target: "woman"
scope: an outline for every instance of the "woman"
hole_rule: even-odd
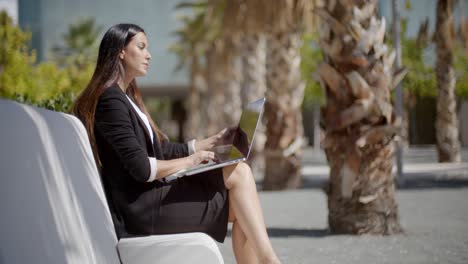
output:
[[[228,221],[233,223],[232,232],[233,250],[238,263],[280,263],[274,252],[268,237],[254,181],[250,168],[243,163],[167,182],[163,178],[179,170],[191,167],[216,157],[211,149],[223,142],[223,132],[203,140],[192,141],[187,144],[170,143],[152,120],[145,107],[134,78],[146,75],[151,56],[148,50],[147,38],[143,29],[134,24],[119,24],[110,28],[105,34],[100,45],[96,69],[89,84],[75,102],[74,112],[84,124],[88,133],[97,165],[100,170],[118,238],[126,237],[191,232],[205,232],[219,242],[223,242],[226,235]]]

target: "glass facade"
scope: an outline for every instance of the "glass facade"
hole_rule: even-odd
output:
[[[141,87],[148,86],[187,85],[188,75],[184,71],[173,73],[177,62],[177,57],[168,51],[169,45],[177,39],[170,33],[180,27],[175,6],[182,0],[140,0],[136,1],[120,0],[41,0],[19,0],[18,4],[19,12],[19,22],[22,27],[32,32],[32,47],[37,50],[38,58],[46,61],[53,46],[61,44],[63,35],[67,30],[69,25],[76,22],[81,18],[94,18],[97,25],[102,27],[101,37],[108,28],[117,23],[136,23],[145,29],[149,42],[149,48],[152,55],[152,60],[147,77],[138,79]]]

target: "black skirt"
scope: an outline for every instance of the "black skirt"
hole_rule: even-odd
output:
[[[219,242],[224,242],[227,232],[229,210],[228,193],[224,183],[222,169],[216,169],[194,175],[182,177],[167,183],[158,186],[159,203],[156,203],[157,208],[154,221],[154,234],[171,234],[193,232],[202,232],[207,234]]]

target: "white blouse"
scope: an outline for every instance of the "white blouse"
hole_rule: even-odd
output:
[[[133,107],[139,115],[140,117],[143,121],[146,127],[151,138],[151,142],[154,143],[153,132],[151,126],[147,117],[131,99],[127,94],[126,96],[127,98]]]

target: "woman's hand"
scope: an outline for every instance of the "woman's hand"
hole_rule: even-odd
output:
[[[199,164],[208,162],[210,160],[215,160],[215,153],[210,151],[197,151],[197,152],[187,157],[189,161],[189,167],[193,167],[199,165]]]
[[[196,151],[211,150],[215,147],[217,146],[226,144],[226,138],[228,129],[225,128],[216,134],[212,136],[202,140],[197,140],[195,143],[195,147]]]

